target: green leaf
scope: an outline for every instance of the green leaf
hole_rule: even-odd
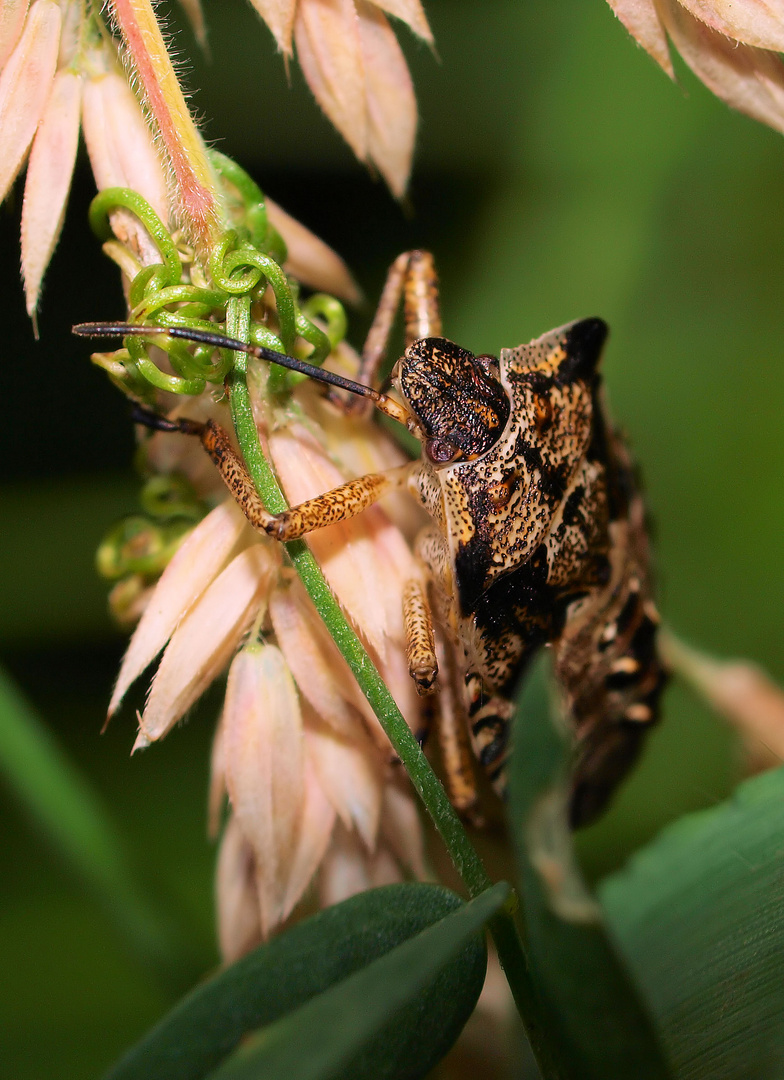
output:
[[[344,1054],[353,1051],[378,1030],[396,1009],[409,1002],[394,1031],[386,1034],[385,1060],[426,1064],[428,1069],[447,1051],[472,1011],[482,985],[486,963],[485,945],[476,935],[485,919],[497,909],[505,893],[497,887],[483,897],[479,908],[463,904],[455,894],[435,885],[410,884],[390,886],[362,893],[295,926],[195,989],[113,1068],[105,1080],[198,1080],[223,1060],[249,1031],[270,1024],[261,1035],[263,1054],[290,1054],[295,1058],[322,1060],[324,1047],[335,1039]],[[436,924],[449,937],[446,947],[419,945],[422,931]],[[345,1013],[335,1013],[329,988],[337,984],[340,998],[350,993]],[[401,942],[408,942],[409,956],[400,979],[395,958]],[[245,1049],[231,1061],[231,1069],[250,1067]],[[382,1076],[378,1055],[372,1052],[367,1075]],[[326,1017],[315,1045],[310,1040],[322,1013]],[[300,1018],[313,1010],[316,1016],[302,1027]],[[357,996],[351,997],[355,979],[361,978]],[[377,964],[386,964],[377,976]],[[419,994],[429,977],[433,981]],[[399,1075],[422,1075],[419,1071]]]
[[[92,889],[121,931],[131,942],[136,952],[157,964],[167,964],[171,948],[167,930],[158,914],[148,902],[137,884],[105,809],[86,779],[65,755],[45,725],[6,673],[0,668],[0,771],[47,838]]]
[[[551,717],[547,689],[548,670],[541,655],[519,701],[513,739],[514,751],[510,765],[510,814],[520,879],[522,914],[527,930],[529,960],[546,1009],[551,1046],[561,1074],[581,1080],[643,1080],[670,1077],[654,1030],[635,986],[606,933],[600,907],[587,888],[577,866],[566,812],[568,795],[566,746]]]
[[[690,815],[670,827],[632,859],[626,869],[602,881],[600,894],[605,914],[640,985],[645,989],[679,1079],[768,1080],[784,1077],[784,922],[782,915],[784,882],[784,768],[744,782],[730,800],[714,808]]]
[[[500,882],[486,892],[274,1024],[257,1033],[232,1058],[211,1075],[210,1080],[328,1080],[413,1080],[426,1074],[448,1047],[442,1043],[437,1057],[429,1040],[451,1013],[455,994],[468,971],[463,962],[449,978],[442,978],[464,950],[479,950],[482,961],[472,978],[471,1009],[478,996],[485,970],[484,944],[476,935],[509,896],[509,885]],[[454,1031],[454,1039],[471,1011],[467,1010]],[[428,1031],[422,1022],[429,1016]]]

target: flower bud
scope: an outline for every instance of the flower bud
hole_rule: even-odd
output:
[[[304,758],[301,716],[296,688],[283,656],[276,647],[254,644],[241,651],[234,659],[229,672],[224,711],[224,754],[226,781],[234,816],[255,856],[261,933],[265,939],[284,917],[291,863],[299,831],[304,793]]]
[[[268,595],[280,558],[272,545],[258,542],[239,554],[200,596],[174,632],[159,665],[144,712],[134,750],[142,748],[163,737],[195,702],[224,668]]]

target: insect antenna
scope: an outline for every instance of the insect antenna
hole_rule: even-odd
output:
[[[119,322],[107,323],[89,322],[73,325],[72,332],[78,336],[89,337],[123,337],[131,335],[146,337],[162,335],[226,349],[243,352],[255,358],[265,360],[307,376],[322,383],[335,386],[358,396],[370,399],[379,410],[410,429],[413,421],[408,411],[394,400],[369,386],[354,381],[283,353],[228,337],[220,333],[183,327],[161,327]]]

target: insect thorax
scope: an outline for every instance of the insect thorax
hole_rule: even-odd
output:
[[[495,369],[485,360],[480,380],[475,379],[476,359],[451,344],[448,370],[436,377],[426,365],[445,356],[441,343],[423,342],[430,354],[419,366],[426,369],[430,395],[426,399],[429,417],[438,413],[437,386],[457,374],[472,383],[463,399],[464,411],[480,385],[483,400],[505,398],[510,407],[503,428],[490,429],[495,438],[487,450],[473,459],[441,464],[425,453],[409,483],[443,533],[445,550],[438,553],[439,565],[450,564],[449,623],[458,630],[466,654],[473,657],[491,689],[502,688],[513,678],[523,654],[560,634],[568,599],[585,587],[597,584],[606,568],[608,515],[604,462],[591,459],[596,378],[590,363],[574,364],[573,327],[565,327],[528,346],[503,351]],[[401,391],[418,386],[419,372],[407,379],[406,355],[400,374]],[[457,400],[458,391],[449,387],[449,402]],[[588,323],[600,347],[594,319]]]

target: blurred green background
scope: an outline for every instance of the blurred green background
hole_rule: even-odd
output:
[[[630,39],[602,0],[428,0],[439,60],[400,28],[417,87],[422,122],[409,206],[402,208],[359,166],[313,102],[294,64],[290,87],[268,32],[241,0],[204,0],[213,59],[200,57],[186,29],[177,49],[208,137],[244,165],[268,193],[345,255],[369,299],[377,296],[388,263],[407,246],[433,249],[441,271],[445,333],[473,350],[496,352],[579,316],[602,315],[613,329],[604,367],[614,416],[628,432],[644,475],[654,521],[661,608],[681,636],[720,655],[749,655],[784,679],[780,634],[784,581],[779,563],[784,507],[784,358],[779,325],[784,259],[784,156],[778,135],[724,108],[680,65],[675,86]],[[211,881],[214,852],[205,837],[205,795],[210,737],[218,699],[208,700],[161,746],[128,760],[142,687],[105,736],[97,736],[125,640],[106,616],[105,588],[93,571],[94,547],[115,518],[137,508],[131,429],[125,404],[68,333],[71,322],[122,315],[120,283],[85,226],[93,180],[81,159],[62,241],[48,276],[40,317],[41,341],[34,341],[17,278],[19,205],[0,208],[5,335],[0,557],[0,642],[6,666],[101,795],[145,884],[175,921],[183,959],[175,974],[162,975],[124,945],[109,915],[46,842],[1,782],[0,945],[5,960],[0,1019],[0,1075],[16,1078],[95,1076],[196,978],[215,964]],[[682,688],[673,686],[666,697],[666,720],[610,814],[579,841],[586,868],[593,877],[619,865],[630,850],[680,814],[725,798],[740,774],[741,758],[733,736]],[[371,314],[371,303],[351,320],[359,342]],[[171,11],[171,30],[180,32],[180,13]]]

